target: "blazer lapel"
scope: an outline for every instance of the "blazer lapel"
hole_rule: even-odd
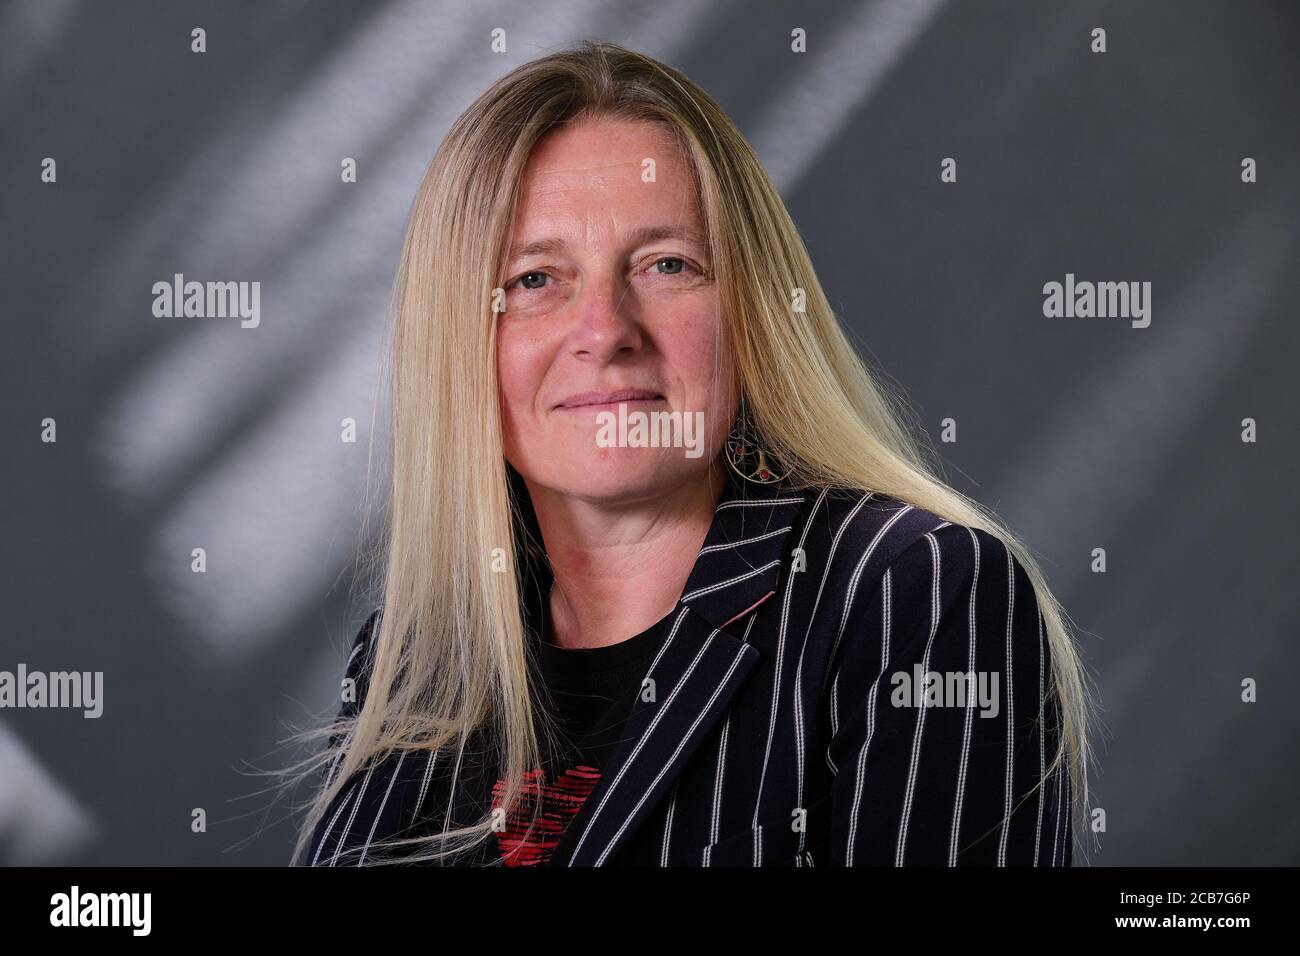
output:
[[[646,675],[649,679],[631,710],[620,745],[603,769],[598,784],[564,832],[549,861],[550,866],[605,866],[643,822],[724,713],[762,655],[745,638],[747,622],[757,607],[775,594],[785,560],[784,545],[804,506],[805,496],[776,485],[750,485],[729,473],[730,479],[716,508],[712,525],[668,626],[665,642]]]

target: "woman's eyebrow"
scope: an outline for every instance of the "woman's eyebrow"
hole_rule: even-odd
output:
[[[633,248],[652,242],[667,239],[682,239],[703,246],[707,246],[706,237],[699,230],[683,225],[642,226],[627,236],[627,245]],[[562,251],[567,247],[566,241],[559,238],[547,238],[536,240],[511,248],[508,261],[514,261],[528,256],[550,254]]]
[[[635,247],[651,242],[667,239],[682,239],[702,245],[706,243],[705,237],[700,231],[682,224],[674,225],[650,226],[635,230],[629,237],[629,245]]]

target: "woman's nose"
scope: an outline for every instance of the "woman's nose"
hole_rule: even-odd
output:
[[[606,362],[622,350],[639,348],[641,343],[640,327],[634,313],[635,305],[627,283],[622,277],[609,276],[598,279],[589,279],[583,282],[578,295],[575,325],[571,333],[571,344],[576,354],[586,354]]]

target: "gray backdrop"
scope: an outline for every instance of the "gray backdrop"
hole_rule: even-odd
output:
[[[957,420],[957,442],[939,444],[952,482],[997,509],[1034,549],[1080,629],[1105,721],[1092,803],[1107,814],[1086,855],[1098,864],[1274,864],[1300,861],[1297,805],[1296,404],[1293,398],[1300,238],[1300,11],[1294,3],[776,3],[667,0],[612,6],[592,2],[281,4],[10,3],[0,7],[0,252],[5,288],[0,564],[5,599],[0,668],[104,672],[104,716],[91,720],[72,710],[0,710],[0,860],[9,863],[283,864],[289,853],[287,808],[267,791],[286,730],[332,711],[345,649],[368,608],[351,591],[380,329],[409,203],[423,169],[453,117],[496,77],[531,57],[589,34],[640,48],[682,69],[722,101],[757,148],[802,230],[829,296],[870,358],[907,390],[937,443],[944,418]],[[151,286],[180,272],[188,278],[261,281],[261,325],[244,330],[235,319],[155,319]],[[1152,282],[1150,327],[1118,319],[1045,317],[1042,286],[1072,273],[1083,280]],[[361,423],[358,444],[338,440],[343,417]],[[359,182],[340,182],[342,158],[356,158]],[[191,573],[191,548],[206,548],[207,573]],[[808,53],[790,51],[792,29],[807,30]],[[207,53],[190,52],[195,26],[207,29]],[[957,182],[940,182],[940,162],[957,160]],[[505,29],[508,53],[490,52],[495,27]],[[1093,27],[1106,29],[1106,53],[1091,52]],[[1256,160],[1258,182],[1242,182],[1242,158]],[[1107,573],[1091,571],[1093,548],[1106,549]],[[44,158],[57,160],[57,182],[40,181]],[[1243,679],[1257,680],[1257,703],[1242,702]],[[191,832],[195,807],[206,809],[207,832]],[[57,443],[40,440],[45,418],[56,420]],[[1242,442],[1244,418],[1257,421],[1257,442]]]

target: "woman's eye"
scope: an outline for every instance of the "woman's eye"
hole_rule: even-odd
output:
[[[660,269],[660,274],[669,275],[678,275],[685,269],[686,265],[684,260],[676,257],[664,257],[656,260],[655,267],[668,266],[666,269]]]
[[[670,276],[677,276],[684,275],[688,269],[693,268],[687,261],[680,257],[665,256],[658,259],[654,262],[652,269],[661,275]],[[508,288],[517,287],[524,290],[537,291],[546,288],[552,276],[543,271],[532,271],[523,274],[513,281]]]
[[[550,275],[543,272],[531,272],[523,275],[515,281],[523,288],[534,290],[543,288]]]

